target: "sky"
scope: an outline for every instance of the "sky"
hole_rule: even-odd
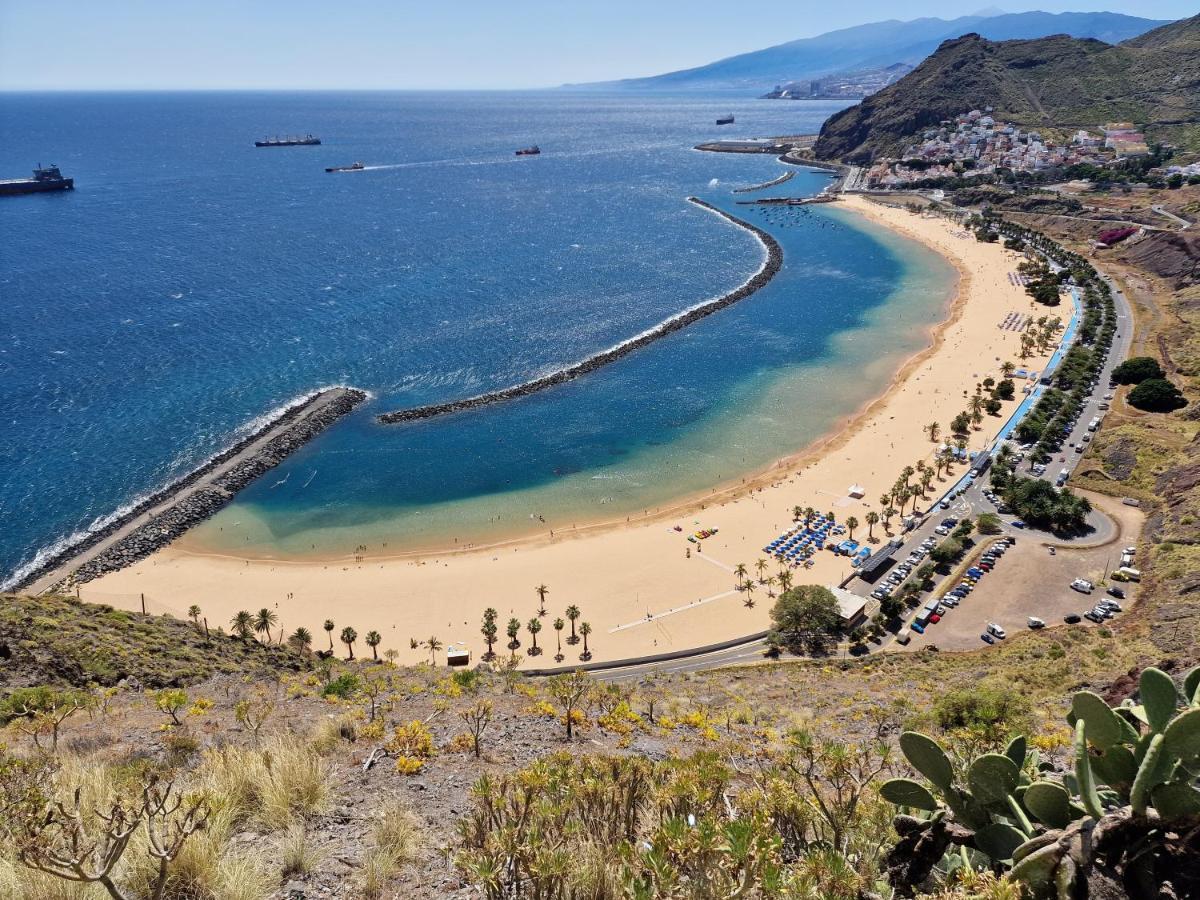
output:
[[[851,0],[841,3],[783,3],[773,0],[362,0],[0,0],[0,90],[213,89],[516,89],[656,74],[839,28],[897,17],[951,16],[944,1],[910,0],[901,5],[883,0]],[[999,3],[1006,13],[1038,9],[1053,12],[1103,9],[1157,19],[1175,19],[1196,14],[1195,0],[1096,0],[1012,2]]]

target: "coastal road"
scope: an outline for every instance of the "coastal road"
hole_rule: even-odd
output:
[[[165,489],[151,504],[122,520],[97,540],[83,543],[77,552],[69,552],[28,584],[21,588],[22,592],[36,595],[47,591],[77,570],[159,516],[169,511],[200,490],[217,487],[214,483],[241,464],[253,458],[273,440],[295,427],[297,423],[317,415],[332,404],[341,402],[356,392],[348,388],[338,387],[320,391],[291,409],[293,414],[280,416],[273,425],[264,429],[222,461],[204,470],[201,475],[173,489]]]

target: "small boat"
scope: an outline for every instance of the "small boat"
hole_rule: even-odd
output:
[[[716,119],[716,126],[732,124],[735,122],[735,118],[733,114],[730,114]]]
[[[540,155],[541,151],[537,144],[530,147],[516,150],[515,153],[516,156],[527,156]]]
[[[356,171],[366,168],[362,162],[356,162],[348,166],[326,167],[325,170],[327,173]]]

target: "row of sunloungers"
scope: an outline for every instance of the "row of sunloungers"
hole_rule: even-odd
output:
[[[800,524],[786,531],[763,548],[763,552],[770,554],[778,560],[792,565],[809,567],[813,565],[812,557],[816,551],[824,548],[827,540],[831,540],[832,536],[844,533],[845,528],[836,524],[833,519],[823,515],[816,515],[806,524]]]
[[[998,326],[1001,330],[1021,331],[1028,327],[1033,317],[1016,312],[1010,312]]]

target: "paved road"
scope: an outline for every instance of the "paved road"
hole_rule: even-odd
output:
[[[1179,225],[1181,230],[1185,230],[1189,228],[1192,223],[1158,205],[1154,205],[1150,208],[1155,212],[1173,221]]]
[[[1063,450],[1048,463],[1042,479],[1054,481],[1062,468],[1073,474],[1084,455],[1074,451],[1073,446],[1083,444],[1083,436],[1089,434],[1087,427],[1093,417],[1103,418],[1106,412],[1098,408],[1108,391],[1112,369],[1128,356],[1133,339],[1133,321],[1129,301],[1110,279],[1103,275],[1113,291],[1117,329],[1108,357],[1097,381],[1097,386],[1086,403],[1070,436],[1064,441]],[[934,531],[944,517],[960,518],[975,517],[984,512],[997,513],[997,508],[982,494],[989,480],[985,475],[971,483],[946,509],[936,504],[919,526],[905,536],[905,544],[893,556],[899,563],[915,547],[928,537],[942,540]],[[1095,530],[1079,540],[1081,544],[1096,544],[1111,536],[1115,530],[1115,524],[1101,512],[1094,511],[1088,520]],[[1019,529],[1013,526],[1014,515],[1002,515],[1003,533],[1023,535],[1060,544],[1070,543],[1050,533],[1030,528]],[[881,581],[869,583],[857,578],[848,585],[849,589],[861,595],[868,595]],[[1031,462],[1020,473],[1031,478]]]

